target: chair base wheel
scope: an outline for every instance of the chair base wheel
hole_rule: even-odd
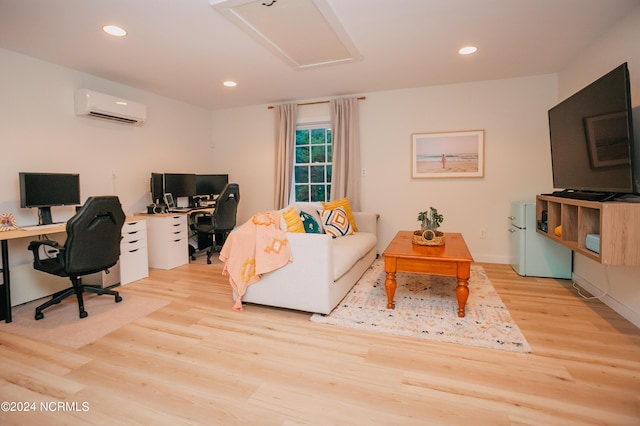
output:
[[[80,311],[79,316],[80,318],[84,318],[88,316],[88,313],[85,311]]]
[[[115,297],[115,302],[118,303],[122,301],[122,297],[118,295],[118,296]]]
[[[40,320],[44,318],[44,316],[41,312],[37,312],[35,315],[35,320]]]

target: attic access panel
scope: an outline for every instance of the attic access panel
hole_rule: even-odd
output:
[[[337,63],[344,63],[360,59],[359,53],[326,0],[210,0],[210,4],[224,16],[248,34],[294,67],[299,69]]]

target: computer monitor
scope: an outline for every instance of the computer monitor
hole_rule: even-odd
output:
[[[181,197],[190,197],[196,194],[196,174],[191,174],[164,173],[164,193],[171,193],[174,198]]]
[[[151,197],[153,203],[162,203],[164,192],[164,178],[163,174],[159,173],[151,173],[150,186]]]
[[[220,194],[227,183],[228,185],[229,178],[228,174],[206,174],[204,175],[196,175],[196,195],[211,195]]]
[[[76,205],[80,205],[80,197],[79,174],[63,173],[43,173],[19,172],[20,198],[20,207],[25,208],[38,208],[39,212],[39,225],[53,224],[51,212],[51,207],[55,206]]]

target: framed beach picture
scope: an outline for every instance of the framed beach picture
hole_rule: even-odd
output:
[[[484,130],[468,131],[445,132],[439,133],[420,133],[412,135],[412,178],[439,178],[462,177],[484,177]]]

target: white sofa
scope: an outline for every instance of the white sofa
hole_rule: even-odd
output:
[[[351,235],[333,238],[328,234],[298,233],[286,232],[291,249],[293,262],[282,268],[263,275],[261,280],[251,285],[243,297],[244,302],[317,313],[328,314],[344,297],[376,258],[377,232],[377,213],[352,212],[358,231]]]

